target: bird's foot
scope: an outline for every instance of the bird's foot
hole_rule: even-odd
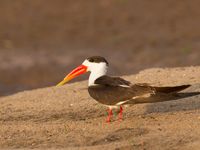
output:
[[[109,116],[106,120],[107,123],[110,123],[111,122],[111,118]]]
[[[109,123],[111,122],[112,114],[113,116],[112,109],[109,108],[108,111],[108,116],[106,122]]]
[[[118,120],[120,120],[120,122],[123,118],[123,109],[121,105],[120,107],[120,111],[118,115]]]

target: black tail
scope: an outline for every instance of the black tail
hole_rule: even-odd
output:
[[[153,87],[156,92],[163,93],[175,93],[183,90],[191,86],[192,85],[181,85],[181,86],[167,87]]]

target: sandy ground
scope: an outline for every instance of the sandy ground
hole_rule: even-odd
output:
[[[22,92],[9,96],[0,98],[0,148],[37,148],[41,149],[48,148],[86,149],[123,149],[148,150],[155,149],[153,150],[168,149],[173,150],[177,149],[186,150],[198,150],[200,146],[200,95],[195,94],[184,97],[179,96],[178,100],[152,104],[143,104],[135,105],[130,107],[124,108],[124,121],[117,120],[116,112],[114,118],[110,124],[105,122],[106,116],[106,108],[89,97],[87,90],[87,81],[82,81],[60,87],[51,87]],[[145,70],[136,75],[126,76],[125,78],[133,82],[146,82],[155,85],[159,85],[163,86],[170,85],[192,84],[193,86],[182,92],[189,93],[200,92],[200,67],[188,67],[184,68],[170,68],[160,69],[158,68]]]

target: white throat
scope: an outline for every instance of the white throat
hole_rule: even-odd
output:
[[[89,86],[94,85],[95,85],[94,81],[95,83],[95,80],[104,75],[106,75],[107,71],[107,68],[104,69],[104,68],[99,69],[98,67],[96,70],[91,71],[89,78],[88,86],[89,84]]]

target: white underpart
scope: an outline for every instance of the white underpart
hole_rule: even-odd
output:
[[[113,110],[114,109],[119,109],[119,106],[115,105],[108,105],[106,106],[110,108],[109,109]]]
[[[118,85],[122,87],[130,88],[130,86],[128,85]]]
[[[118,102],[116,105],[120,106],[121,105],[131,100],[126,100],[124,101]]]
[[[82,64],[88,67],[88,70],[86,70],[91,72],[89,77],[89,81],[88,85],[91,86],[91,85],[95,85],[95,83],[94,83],[96,79],[104,75],[106,75],[107,71],[107,67],[108,68],[105,62],[96,63],[90,62],[87,60],[85,60]]]

